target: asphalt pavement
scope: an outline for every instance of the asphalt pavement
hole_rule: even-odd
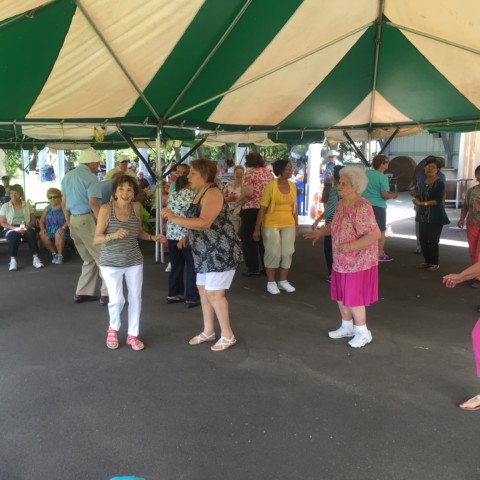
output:
[[[410,199],[404,194],[388,207],[391,230],[386,249],[395,261],[379,265],[380,300],[366,312],[374,342],[358,351],[347,346],[348,339],[330,340],[326,333],[340,324],[337,306],[330,300],[323,249],[299,238],[289,279],[298,291],[272,296],[266,292],[266,278],[245,278],[238,272],[228,294],[232,324],[239,344],[223,353],[210,352],[209,345],[189,346],[187,340],[202,330],[201,308],[188,309],[182,304],[166,305],[167,277],[164,265],[154,263],[152,244],[144,243],[145,267],[141,337],[147,348],[137,353],[126,346],[124,327],[119,350],[109,351],[104,345],[109,313],[98,303],[73,304],[73,297],[81,263],[71,250],[62,266],[48,264],[44,269],[34,270],[25,245],[21,247],[18,272],[8,272],[6,247],[1,245],[2,325],[0,338],[2,434],[0,438],[0,480],[107,480],[113,477],[132,475],[149,480],[297,480],[479,479],[480,473],[478,456],[480,412],[464,412],[455,405],[480,391],[469,336],[478,316],[479,291],[463,285],[448,291],[441,283],[442,274],[463,270],[469,263],[465,232],[455,228],[459,211],[447,209],[453,224],[443,230],[439,272],[429,272],[415,268],[423,259],[411,252],[416,248]],[[301,229],[310,229],[307,218]]]

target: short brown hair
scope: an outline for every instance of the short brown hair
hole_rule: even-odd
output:
[[[197,160],[192,160],[190,163],[190,167],[199,172],[203,179],[207,182],[214,182],[217,174],[217,167],[215,162],[206,158],[202,158]]]
[[[134,192],[134,196],[136,197],[139,191],[139,185],[136,179],[132,176],[125,174],[118,174],[113,177],[112,182],[112,195],[114,199],[116,199],[115,195],[116,191],[120,185],[122,185],[126,183],[133,188]]]
[[[245,165],[248,167],[264,167],[265,164],[263,156],[260,153],[256,152],[251,152],[245,156]]]
[[[59,196],[60,198],[62,197],[62,193],[61,192],[58,188],[52,187],[48,189],[46,193],[48,199],[48,196],[53,193],[55,195]]]
[[[374,157],[372,161],[372,166],[374,170],[378,170],[382,164],[386,162],[388,163],[388,157],[384,155],[379,154]]]

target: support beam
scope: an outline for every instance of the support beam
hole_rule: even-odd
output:
[[[157,182],[157,177],[155,173],[153,171],[148,163],[148,160],[143,157],[139,150],[135,145],[132,139],[120,128],[118,130],[121,135],[142,162],[149,173],[152,179],[156,182]],[[158,160],[157,158],[157,162],[158,164]]]
[[[187,153],[167,171],[162,174],[162,177],[165,178],[173,171],[175,170],[177,166],[181,164],[194,152],[205,143],[206,139],[207,138],[204,138]]]
[[[353,148],[357,155],[365,166],[370,167],[371,167],[370,163],[367,160],[363,154],[357,146],[345,129],[343,133],[346,138],[347,138],[348,142],[352,148]]]
[[[382,154],[394,138],[397,134],[399,132],[399,128],[397,128],[389,138],[382,146],[381,150],[380,150],[379,154]]]

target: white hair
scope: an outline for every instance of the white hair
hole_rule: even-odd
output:
[[[353,189],[358,195],[362,194],[366,187],[368,182],[366,175],[362,168],[356,167],[351,166],[342,168],[339,172],[340,177],[345,176],[349,179]]]

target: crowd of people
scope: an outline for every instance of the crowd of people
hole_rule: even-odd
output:
[[[72,239],[83,263],[74,298],[75,304],[97,300],[108,307],[109,323],[105,345],[110,349],[118,349],[122,310],[126,302],[123,293],[124,281],[128,291],[128,325],[126,343],[135,351],[142,350],[145,344],[139,339],[143,274],[143,259],[138,240],[158,242],[167,244],[172,269],[169,273],[167,303],[184,303],[189,308],[201,305],[204,329],[189,340],[190,346],[212,341],[211,351],[223,351],[238,343],[232,327],[226,294],[240,265],[245,262],[245,277],[266,276],[266,291],[273,295],[296,290],[288,279],[298,233],[298,207],[294,168],[290,160],[276,160],[271,172],[258,152],[248,153],[244,166],[232,166],[233,180],[224,186],[219,180],[216,163],[207,159],[195,160],[177,167],[175,180],[161,189],[169,199],[158,215],[167,222],[166,234],[154,235],[149,230],[142,212],[145,208],[144,178],[128,169],[128,158],[119,155],[115,168],[104,177],[112,184],[107,198],[96,175],[101,160],[93,149],[86,149],[80,155],[77,168],[69,171],[62,181],[62,190],[52,187],[47,190],[48,204],[37,221],[40,242],[51,255],[51,264],[63,265],[65,244]],[[327,334],[333,339],[348,337],[350,347],[361,348],[371,342],[374,336],[367,327],[366,308],[378,300],[378,263],[394,259],[385,253],[386,200],[397,198],[397,192],[391,192],[385,172],[388,168],[388,157],[376,155],[370,171],[338,164],[335,151],[329,151],[325,172],[325,212],[312,224],[312,232],[302,235],[314,244],[323,237],[331,299],[339,306],[340,326]],[[439,269],[439,242],[443,225],[450,223],[445,210],[445,182],[441,175],[441,162],[433,156],[426,159],[421,179],[412,191],[420,247],[425,260],[419,267],[433,272]],[[17,254],[21,239],[28,244],[34,268],[42,268],[35,229],[37,218],[20,185],[7,185],[9,199],[0,208],[0,224],[8,244],[9,270],[17,270]],[[478,184],[467,190],[458,226],[466,229],[472,266],[458,274],[449,274],[442,278],[449,289],[466,280],[473,280],[471,287],[480,287],[480,166],[474,171]],[[480,410],[480,394],[459,406],[467,410]],[[480,372],[480,327],[475,347]],[[94,295],[98,275],[101,279],[100,296]],[[220,334],[217,338],[215,320],[219,323]]]

